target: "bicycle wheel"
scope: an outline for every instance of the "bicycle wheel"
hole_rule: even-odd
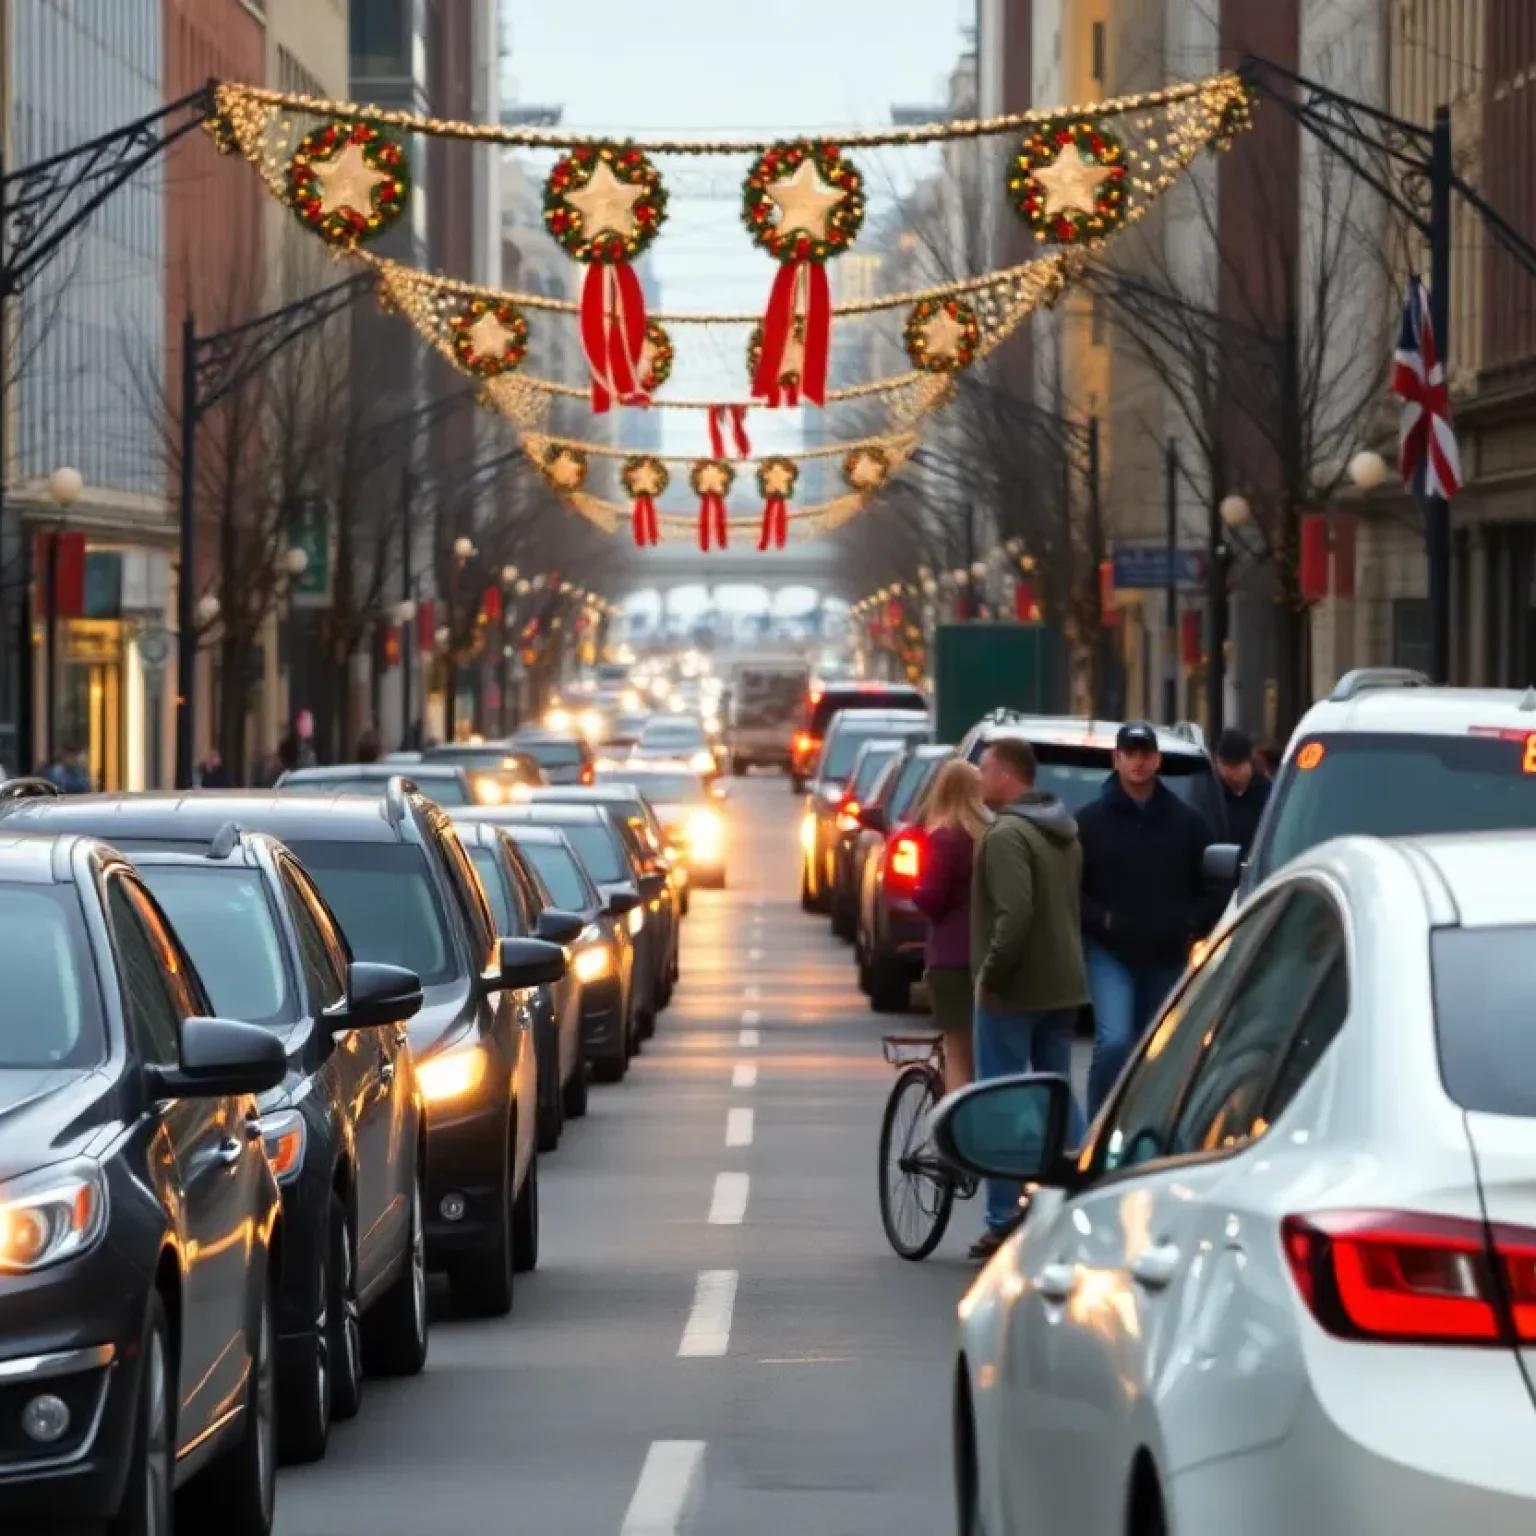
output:
[[[883,1228],[893,1250],[902,1258],[918,1262],[932,1253],[942,1239],[951,1215],[955,1194],[953,1178],[935,1153],[927,1131],[928,1115],[944,1094],[938,1074],[927,1064],[913,1063],[899,1072],[889,1096],[882,1121],[879,1155],[880,1205]]]

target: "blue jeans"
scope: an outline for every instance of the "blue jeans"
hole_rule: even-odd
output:
[[[1094,1014],[1094,1045],[1089,1077],[1089,1118],[1095,1118],[1113,1088],[1134,1047],[1183,973],[1183,966],[1130,967],[1101,945],[1090,941],[1084,945],[1087,978]]]
[[[1075,1010],[1014,1013],[995,1012],[977,1003],[973,1023],[975,1068],[977,1081],[1032,1072],[1064,1076],[1070,1081]],[[991,1231],[1003,1231],[1017,1215],[1020,1187],[1009,1180],[986,1180],[986,1224]],[[1073,1094],[1069,1137],[1074,1144],[1082,1135],[1081,1115]]]

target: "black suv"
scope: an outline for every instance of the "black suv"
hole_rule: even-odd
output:
[[[121,1532],[170,1531],[173,1495],[189,1529],[268,1536],[275,1491],[275,1296],[286,1227],[253,1096],[281,1084],[287,1069],[281,1039],[257,1025],[214,1018],[202,980],[157,902],[118,852],[88,837],[14,836],[0,833],[0,1397],[0,1530],[11,1536],[110,1525]]]
[[[283,1198],[286,1234],[277,1306],[280,1449],[289,1461],[311,1461],[324,1455],[331,1421],[353,1417],[359,1407],[364,1364],[382,1375],[419,1373],[428,1355],[422,1172],[424,1120],[404,1024],[422,1007],[421,983],[413,972],[381,962],[354,962],[339,926],[303,868],[283,845],[265,834],[241,832],[230,822],[200,851],[135,853],[135,865],[197,965],[219,1015],[263,1026],[282,1038],[288,1061],[287,1081],[260,1099],[262,1133]]]
[[[500,1315],[512,1305],[513,1271],[534,1268],[538,1251],[536,1134],[537,1068],[531,991],[565,975],[562,949],[537,939],[498,937],[486,896],[446,812],[397,777],[380,797],[238,791],[59,797],[10,803],[0,824],[20,830],[104,829],[125,852],[205,846],[226,822],[272,834],[288,846],[308,870],[359,958],[407,965],[422,981],[424,1004],[408,1028],[427,1119],[426,1233],[428,1265],[447,1272],[456,1308],[473,1315]]]

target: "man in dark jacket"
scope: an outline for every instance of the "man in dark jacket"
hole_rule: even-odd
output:
[[[1223,732],[1218,742],[1215,757],[1216,769],[1222,783],[1228,841],[1239,846],[1243,857],[1247,857],[1272,789],[1271,779],[1256,771],[1254,746],[1241,731],[1230,729]]]
[[[1088,996],[1081,940],[1081,851],[1075,822],[1057,797],[1035,791],[1036,758],[1027,741],[1005,738],[989,744],[979,765],[981,795],[996,817],[977,846],[971,890],[971,957],[976,980],[975,1063],[979,1080],[1034,1071],[1070,1077],[1074,1020]],[[1018,1220],[1019,1189],[1006,1181],[988,1180],[986,1231],[972,1249],[972,1257],[989,1258]]]
[[[1095,1015],[1095,1038],[1089,1082],[1089,1116],[1096,1116],[1136,1043],[1185,969],[1191,944],[1206,934],[1220,915],[1219,902],[1207,890],[1202,871],[1203,853],[1212,838],[1204,819],[1163,784],[1158,776],[1161,760],[1156,730],[1144,721],[1124,724],[1117,733],[1113,775],[1099,798],[1080,811],[1078,822],[1083,858],[1082,910],[1087,978]]]

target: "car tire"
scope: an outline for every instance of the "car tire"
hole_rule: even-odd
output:
[[[679,910],[680,916],[685,917],[689,914],[691,906],[691,890],[685,889],[681,896]]]
[[[486,1318],[507,1315],[513,1308],[514,1298],[511,1207],[514,1126],[508,1123],[503,1153],[503,1176],[499,1199],[499,1218],[491,1244],[481,1252],[457,1256],[448,1268],[450,1293],[455,1311],[459,1316]]]
[[[419,1374],[427,1361],[429,1333],[424,1210],[424,1202],[419,1175],[413,1185],[406,1261],[392,1285],[363,1318],[362,1333],[364,1366],[376,1375],[402,1377]]]
[[[873,1011],[880,1013],[903,1013],[910,1007],[911,984],[906,975],[876,958],[870,965],[868,993]]]
[[[857,959],[857,978],[860,991],[867,997],[872,996],[874,984],[871,962],[867,953],[860,953]]]
[[[163,1536],[171,1530],[176,1437],[175,1416],[177,1393],[165,1308],[158,1291],[151,1291],[140,1346],[140,1369],[133,1444],[120,1509],[107,1526],[107,1536]]]
[[[341,1422],[355,1417],[361,1406],[364,1360],[361,1307],[358,1296],[355,1240],[347,1209],[340,1196],[332,1194],[332,1292],[331,1313],[332,1341],[330,1350],[332,1423]]]
[[[310,1354],[303,1367],[279,1377],[279,1459],[286,1465],[310,1464],[324,1457],[335,1410],[334,1372],[338,1336],[337,1316],[343,1285],[339,1271],[349,1264],[350,1244],[345,1209],[334,1190],[327,1205],[326,1226],[317,1245],[317,1264],[313,1290],[319,1301]],[[338,1240],[338,1216],[341,1235]]]
[[[791,772],[790,777],[791,791],[794,796],[799,797],[805,792],[805,779],[801,776]]]
[[[563,1088],[563,1108],[566,1118],[574,1120],[584,1117],[588,1109],[590,1072],[587,1059],[583,1056],[578,1058],[571,1076]]]
[[[516,1196],[512,1214],[512,1244],[514,1268],[519,1273],[531,1272],[537,1266],[539,1250],[539,1230],[538,1159],[536,1155],[530,1160],[522,1188]]]
[[[627,1074],[629,1057],[627,1044],[612,1055],[595,1058],[590,1061],[590,1070],[592,1081],[601,1084],[615,1084],[621,1082]]]
[[[258,1308],[257,1337],[246,1385],[243,1434],[238,1442],[209,1465],[177,1497],[175,1527],[188,1531],[218,1530],[224,1536],[270,1536],[273,1524],[277,1454],[277,1399],[274,1320],[270,1288],[263,1273]]]
[[[843,899],[835,898],[832,903],[830,924],[833,935],[840,940],[852,942],[856,934],[857,916],[850,903]]]
[[[545,1029],[541,1026],[538,1030],[537,1113],[537,1145],[540,1152],[552,1152],[557,1149],[563,1128],[563,1102],[559,1084],[558,1039],[554,1028]]]
[[[657,1014],[654,1008],[643,1009],[637,1016],[636,1025],[636,1054],[639,1054],[640,1042],[653,1038],[655,1034],[657,1025]]]

